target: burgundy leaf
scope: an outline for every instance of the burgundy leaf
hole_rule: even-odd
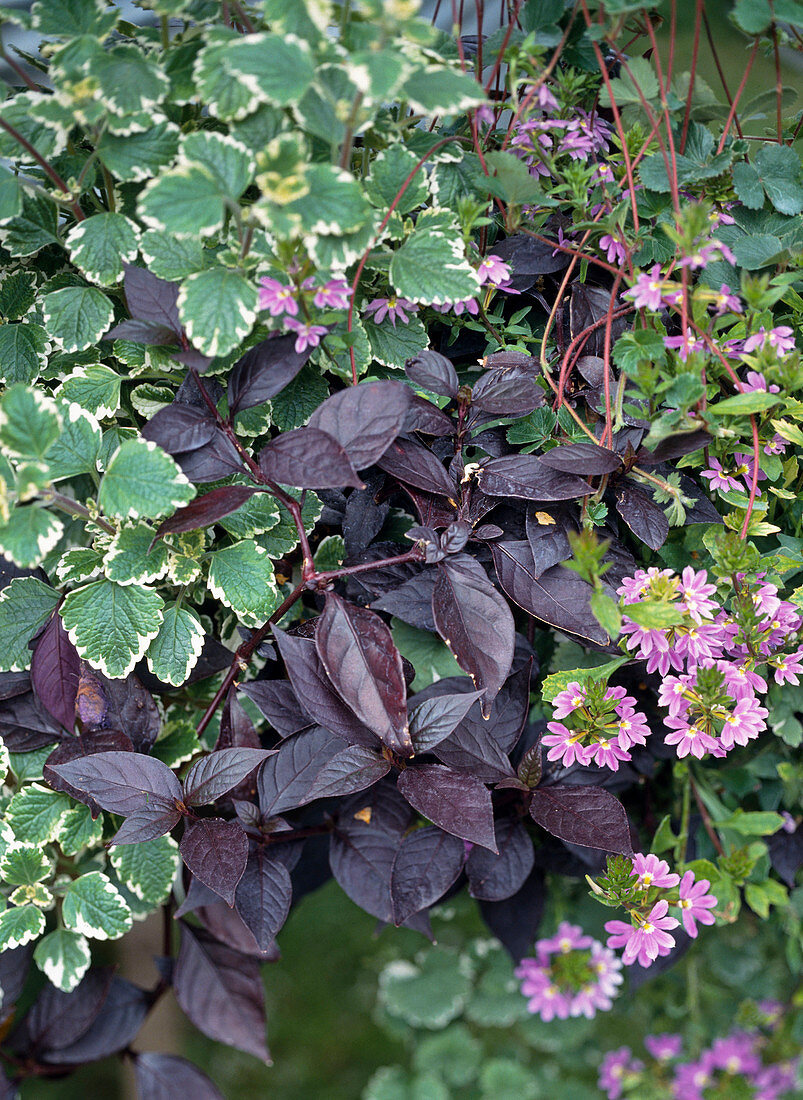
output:
[[[255,489],[241,485],[230,485],[220,487],[194,499],[190,504],[180,508],[157,528],[155,537],[160,538],[167,534],[191,531],[213,524],[235,511],[254,496]]]
[[[238,411],[256,406],[275,396],[293,380],[310,357],[310,351],[299,352],[295,350],[295,338],[292,334],[270,337],[249,350],[233,367],[228,384],[228,402],[230,416],[234,416]]]
[[[455,426],[450,416],[443,412],[430,402],[417,395],[413,395],[412,401],[403,428],[405,435],[416,431],[426,435],[441,437],[454,434]]]
[[[7,949],[0,954],[0,988],[3,992],[3,999],[4,1013],[8,1013],[16,1003],[26,982],[34,949],[34,944],[30,943],[19,947]]]
[[[480,696],[481,692],[467,692],[459,694],[439,696],[426,700],[410,711],[410,732],[413,745],[416,753],[428,752],[449,736],[464,718],[475,702]]]
[[[163,836],[172,830],[181,818],[181,813],[177,810],[171,810],[146,809],[136,811],[127,817],[109,843],[111,845],[121,845],[144,842]]]
[[[269,1066],[270,1060],[265,1041],[265,1016],[264,989],[258,961],[218,942],[202,930],[192,929],[181,922],[181,944],[173,980],[173,987],[178,1003],[193,1024],[208,1037],[253,1055]]]
[[[669,521],[663,509],[635,482],[628,478],[616,486],[616,506],[618,513],[637,538],[656,551],[662,546],[669,534]]]
[[[593,476],[602,475],[616,471],[622,466],[622,459],[618,454],[604,447],[589,443],[574,443],[560,446],[551,449],[540,456],[541,463],[555,470],[580,475]]]
[[[590,495],[594,490],[588,483],[573,474],[557,471],[544,464],[541,458],[530,454],[521,454],[492,459],[481,468],[478,474],[479,484],[483,492],[489,495],[539,501],[571,500]]]
[[[472,707],[461,725],[476,731],[480,729],[486,732],[506,755],[510,753],[519,740],[528,717],[530,701],[529,687],[533,660],[529,660],[519,671],[509,676],[494,700],[487,721],[483,718],[479,707]]]
[[[103,730],[86,732],[74,737],[64,738],[50,754],[44,764],[43,778],[55,790],[63,792],[87,803],[94,818],[100,813],[101,807],[90,797],[84,796],[52,770],[52,766],[69,762],[86,756],[109,751],[133,752],[133,746],[129,738],[118,731]]]
[[[352,487],[362,488],[363,484],[356,472],[346,451],[336,439],[319,429],[311,427],[303,427],[285,432],[269,442],[259,454],[259,465],[265,477],[281,484],[313,489]]]
[[[409,767],[400,774],[397,787],[415,810],[448,833],[496,852],[492,804],[490,794],[485,785],[470,775],[458,773],[441,765],[426,765],[418,767]]]
[[[297,808],[305,801],[308,790],[323,767],[343,749],[343,740],[321,727],[314,727],[287,738],[275,753],[266,760],[259,773],[258,784],[259,801],[263,816],[271,817],[284,811]]]
[[[89,666],[86,662],[82,662],[77,698],[78,716],[87,730],[110,729],[121,730],[129,737],[136,751],[147,750],[156,740],[161,728],[161,717],[154,698],[133,672],[121,680],[111,680]]]
[[[187,478],[194,483],[208,483],[238,473],[242,473],[243,463],[235,447],[220,428],[216,427],[211,441],[197,449],[173,453],[177,463]]]
[[[471,851],[466,864],[470,895],[479,900],[498,902],[511,897],[518,892],[528,877],[534,865],[534,855],[533,844],[526,830],[520,822],[509,819],[496,821],[496,834],[499,851],[496,855],[476,845]]]
[[[644,448],[639,449],[636,457],[639,466],[651,466],[670,461],[703,448],[710,444],[711,440],[710,434],[703,430],[696,430],[690,432],[668,437],[660,441],[652,452]]]
[[[794,832],[789,833],[782,829],[770,837],[768,843],[770,859],[773,867],[778,874],[790,888],[794,888],[796,873],[803,863],[803,828],[799,827]]]
[[[401,658],[388,627],[376,613],[343,600],[333,592],[329,592],[314,635],[318,654],[336,691],[361,721],[393,751],[405,755],[412,755],[412,750],[406,712],[406,689]]]
[[[348,554],[351,558],[361,553],[379,533],[390,511],[390,505],[386,500],[378,504],[377,497],[386,479],[381,472],[376,471],[365,476],[366,488],[350,493],[346,502],[342,525],[343,536]]]
[[[536,508],[531,505],[527,508],[526,523],[526,532],[530,547],[536,577],[550,568],[567,560],[573,556],[567,533],[570,525],[559,522],[544,525],[538,521]]]
[[[433,614],[438,632],[457,659],[459,665],[468,673],[477,689],[484,692],[483,709],[488,713],[488,706],[503,684],[510,670],[514,651],[515,626],[512,614],[507,604],[488,579],[483,568],[471,558],[455,557],[440,564],[433,594]]]
[[[457,491],[453,480],[441,461],[424,445],[413,440],[400,437],[393,442],[377,462],[380,468],[401,482],[418,488],[453,501]]]
[[[609,312],[616,309],[616,301],[610,289],[582,283],[578,281],[573,281],[569,304],[570,335],[572,340],[591,325],[606,318]],[[595,330],[591,331],[584,345],[584,354],[604,356],[606,339],[605,326],[600,324]],[[628,325],[623,317],[612,320],[610,340],[613,345]]]
[[[465,846],[463,841],[433,825],[412,831],[404,839],[396,854],[391,873],[390,888],[394,922],[398,926],[414,914],[435,904],[456,881],[462,870],[465,858]]]
[[[405,372],[412,382],[430,392],[453,398],[457,396],[459,382],[457,374],[450,360],[435,350],[425,350],[406,362]]]
[[[42,1061],[60,1065],[78,1066],[90,1062],[100,1060],[127,1048],[139,1032],[151,1005],[150,995],[144,990],[121,978],[114,976],[107,996],[100,1012],[90,1027],[71,1045],[40,1054]]]
[[[490,415],[515,418],[527,416],[536,408],[544,405],[544,394],[531,375],[517,374],[504,370],[491,370],[484,374],[474,386],[472,392],[472,406]]]
[[[63,626],[59,615],[54,613],[38,640],[31,662],[31,684],[42,705],[67,731],[72,732],[75,724],[76,701],[81,661]]]
[[[519,291],[525,291],[533,287],[542,275],[562,270],[568,265],[570,257],[549,243],[545,243],[525,234],[516,234],[494,243],[493,252],[511,266],[510,286]]]
[[[403,488],[413,501],[421,523],[434,527],[446,527],[457,518],[457,508],[453,501],[447,502],[444,497],[418,489],[411,485],[405,484]]]
[[[12,698],[28,692],[31,688],[29,672],[2,672],[0,675],[0,701]]]
[[[480,901],[480,911],[483,919],[493,934],[502,944],[516,963],[530,953],[543,914],[546,897],[546,889],[543,871],[535,868],[521,888],[511,897],[499,902]]]
[[[124,340],[147,345],[175,345],[179,341],[177,332],[166,326],[150,321],[131,319],[117,324],[106,334],[105,339]]]
[[[337,694],[327,676],[323,665],[318,655],[314,641],[284,633],[274,625],[273,631],[299,704],[317,723],[346,741],[368,747],[375,746],[377,742],[376,735],[366,728]]]
[[[244,872],[248,855],[248,838],[239,823],[225,821],[219,817],[195,820],[185,831],[179,846],[182,858],[188,869],[206,885],[226,901],[230,906],[234,905],[236,886]]]
[[[0,703],[0,734],[7,748],[13,752],[28,752],[58,741],[63,737],[63,729],[46,710],[33,691],[27,691],[6,699]]]
[[[193,907],[204,928],[217,940],[238,952],[261,961],[277,962],[281,955],[275,942],[271,943],[264,952],[258,945],[253,934],[236,911],[228,906],[213,893],[201,884],[199,880],[192,878],[189,891],[204,891],[207,901],[200,901]]]
[[[256,705],[275,731],[283,738],[315,724],[314,720],[301,707],[291,684],[285,680],[256,680],[239,686],[239,690]]]
[[[267,951],[287,919],[292,899],[292,889],[290,873],[282,862],[269,858],[264,849],[260,847],[249,857],[245,871],[237,886],[235,897],[235,906],[246,927],[250,930],[261,950]]]
[[[388,760],[378,755],[376,751],[360,746],[348,746],[325,763],[315,778],[304,799],[305,803],[321,798],[349,795],[371,786],[385,776],[390,769],[390,764]]]
[[[48,1051],[52,1052],[70,1046],[90,1028],[100,1013],[109,994],[113,972],[108,968],[91,968],[75,989],[67,994],[48,983],[44,985],[36,1000],[25,1018],[23,1027],[26,1047],[35,1052]]]
[[[507,757],[495,742],[488,727],[489,722],[476,725],[464,722],[460,725],[444,740],[434,747],[433,753],[444,764],[456,771],[467,772],[483,782],[493,782],[512,777],[514,773]]]
[[[220,730],[215,749],[218,750],[235,748],[239,749],[256,750],[261,749],[260,739],[248,715],[237,699],[234,686],[227,693],[221,715]],[[247,782],[243,782],[240,786],[247,787]],[[255,788],[252,782],[251,786],[255,793]],[[245,797],[244,793],[238,797]]]
[[[51,766],[53,771],[83,794],[91,796],[105,810],[125,816],[144,810],[172,811],[182,797],[181,785],[171,770],[159,760],[137,753],[112,751],[93,754],[64,764]]]
[[[176,1100],[176,1095],[182,1095],[189,1100],[226,1100],[208,1077],[189,1061],[176,1055],[147,1052],[134,1054],[137,1093],[139,1100]]]
[[[210,443],[219,429],[214,418],[207,408],[174,403],[157,411],[144,426],[141,430],[143,438],[156,443],[169,453],[174,454],[196,450]]]
[[[360,470],[372,465],[382,456],[404,426],[413,395],[407,384],[397,381],[378,381],[349,387],[333,395],[323,402],[310,417],[309,426],[325,432],[337,440],[346,451],[355,469]]]
[[[368,821],[351,815],[341,815],[331,839],[330,848],[330,866],[335,879],[349,898],[368,913],[387,923],[394,923],[390,889],[392,866],[401,841],[401,833],[384,829],[380,821],[372,818]]]
[[[424,569],[388,592],[371,604],[372,608],[385,611],[419,629],[436,631],[435,623],[432,612],[432,596],[437,577],[437,571],[433,569]]]
[[[165,326],[175,333],[180,333],[182,328],[179,316],[177,304],[179,285],[159,278],[146,269],[124,263],[124,292],[130,315],[135,319]]]
[[[251,748],[231,747],[214,751],[192,765],[183,780],[185,805],[198,806],[211,803],[237,786],[261,764],[264,760],[272,754],[271,750]]]
[[[624,807],[611,793],[601,787],[552,786],[535,788],[529,812],[534,821],[548,832],[566,842],[609,852],[628,855],[632,853],[629,827]]]

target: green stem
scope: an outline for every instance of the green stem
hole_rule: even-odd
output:
[[[687,767],[683,789],[680,830],[674,853],[675,864],[685,862],[688,840],[690,813],[692,779]]]
[[[110,535],[117,535],[117,529],[102,517],[93,515],[85,506],[70,498],[52,490],[48,490],[44,497],[46,502],[67,513],[92,523]]]

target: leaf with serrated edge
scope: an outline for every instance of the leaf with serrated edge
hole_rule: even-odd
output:
[[[161,628],[163,602],[156,592],[135,584],[125,586],[106,580],[99,580],[88,584],[68,594],[60,611],[64,625],[73,644],[81,656],[111,679],[126,677],[142,657]]]
[[[45,624],[59,602],[59,595],[54,589],[35,577],[14,578],[0,594],[0,671],[22,671],[30,667],[32,655],[27,643]]]
[[[74,264],[91,280],[105,286],[111,286],[118,282],[122,275],[124,262],[130,262],[138,255],[139,229],[130,219],[119,213],[103,213],[94,215],[78,223],[68,235],[66,244]]]
[[[131,929],[133,919],[130,908],[107,876],[100,872],[92,871],[71,882],[67,888],[62,905],[62,916],[66,927],[93,939],[105,940],[119,938]]]
[[[131,439],[123,442],[108,464],[99,492],[99,502],[104,514],[118,518],[158,518],[189,502],[195,496],[196,490],[179,468],[172,457],[154,443],[143,439]]]
[[[110,544],[103,561],[105,571],[108,579],[123,585],[134,583],[145,584],[161,579],[168,570],[168,552],[163,543],[158,543],[151,549],[154,538],[154,530],[146,523],[140,522],[120,529]]]
[[[0,916],[0,951],[24,945],[38,938],[45,929],[45,916],[35,905],[24,905],[6,909]]]
[[[0,552],[21,568],[33,568],[40,564],[59,541],[64,531],[64,525],[59,519],[35,504],[14,508],[11,512],[7,523],[0,526]]]
[[[268,552],[250,541],[241,541],[210,554],[208,586],[211,593],[238,614],[247,626],[258,626],[266,620],[280,601],[280,595],[275,583],[273,567]]]
[[[42,300],[45,325],[49,336],[66,352],[82,351],[96,344],[107,331],[113,320],[114,310],[112,303],[103,292],[94,287],[70,286],[45,294]]]
[[[36,964],[54,986],[66,993],[72,992],[80,982],[90,965],[91,957],[88,941],[82,934],[64,929],[56,929],[43,938],[36,946],[33,957]]]
[[[189,338],[195,348],[210,357],[224,355],[235,349],[250,332],[257,315],[257,288],[238,273],[224,268],[211,268],[190,276],[183,281],[178,301],[180,316]]]
[[[178,845],[170,836],[163,836],[150,841],[112,848],[110,860],[120,881],[138,898],[153,905],[161,904],[168,895],[180,864]]]
[[[172,603],[165,608],[163,621],[158,633],[149,646],[146,655],[149,670],[160,680],[178,687],[184,683],[200,657],[206,636],[202,625],[193,610]]]

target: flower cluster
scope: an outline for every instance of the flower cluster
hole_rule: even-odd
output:
[[[512,149],[528,166],[532,175],[548,177],[552,175],[551,162],[562,154],[575,161],[592,161],[602,157],[608,152],[612,132],[610,126],[594,112],[589,112],[578,106],[573,107],[568,118],[556,117],[560,107],[552,91],[544,84],[538,89],[536,101],[540,110],[535,110],[516,124],[510,144]]]
[[[298,286],[292,283],[285,284],[272,277],[264,277],[260,280],[259,301],[260,310],[266,311],[273,317],[282,319],[283,330],[296,333],[295,351],[299,353],[317,346],[328,330],[326,326],[298,318],[300,306],[305,317],[309,317],[309,303],[319,309],[345,310],[348,306],[349,286],[341,277],[317,286],[313,277],[307,278]]]
[[[618,987],[623,981],[621,973],[622,964],[612,951],[582,932],[580,927],[564,921],[559,926],[555,936],[537,941],[535,945],[535,957],[523,959],[515,972],[522,982],[522,994],[528,998],[528,1010],[548,1022],[555,1018],[565,1019],[582,1015],[591,1018],[600,1010],[610,1009]]]
[[[553,721],[548,723],[549,733],[542,740],[543,745],[549,749],[548,760],[560,760],[566,767],[576,762],[585,765],[595,764],[616,771],[620,762],[631,760],[630,748],[635,745],[644,745],[650,732],[645,716],[635,709],[636,700],[621,687],[607,687],[589,677],[584,684],[573,681],[553,699]]]

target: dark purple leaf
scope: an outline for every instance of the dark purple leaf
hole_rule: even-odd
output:
[[[99,1015],[109,994],[112,980],[112,970],[107,968],[94,968],[89,970],[77,987],[71,993],[65,993],[49,983],[45,984],[35,1002],[25,1018],[23,1031],[26,1048],[36,1052],[53,1052],[71,1045],[87,1032]]]
[[[265,477],[281,484],[313,489],[322,489],[336,487],[351,487],[362,488],[363,484],[356,472],[346,451],[337,440],[325,432],[313,427],[303,427],[283,433],[268,443],[259,454],[259,466]]]
[[[630,831],[624,807],[611,793],[601,787],[552,786],[537,788],[533,793],[530,811],[533,820],[548,832],[566,842],[614,853],[632,854]]]
[[[305,803],[318,799],[352,794],[371,786],[385,776],[390,769],[390,762],[371,749],[360,746],[348,746],[333,757],[322,767],[304,798]]]
[[[446,527],[457,518],[457,508],[453,502],[448,503],[444,497],[429,493],[409,485],[404,485],[403,488],[413,501],[421,523],[433,527]]]
[[[172,352],[171,357],[175,360],[203,374],[207,370],[214,360],[193,348],[189,348]]]
[[[544,243],[528,235],[518,234],[494,243],[493,252],[511,266],[510,286],[519,291],[529,290],[538,281],[540,276],[562,270],[569,264],[569,256],[549,244]]]
[[[178,334],[172,329],[154,322],[132,319],[117,324],[106,334],[105,339],[116,340],[124,340],[146,345],[174,345],[178,343]]]
[[[228,384],[228,397],[229,413],[233,417],[238,411],[256,406],[275,396],[293,380],[309,358],[310,351],[299,352],[295,350],[295,338],[292,334],[269,338],[249,350],[233,367]]]
[[[181,818],[179,810],[150,810],[146,809],[133,812],[127,817],[109,843],[113,845],[120,845],[145,842],[160,837],[171,831]]]
[[[502,779],[513,777],[513,772],[509,760],[492,737],[488,722],[474,724],[463,721],[451,735],[434,747],[433,754],[444,764],[456,771],[469,773],[483,782],[497,782]]]
[[[124,292],[130,315],[135,319],[165,326],[177,334],[182,330],[177,304],[179,285],[159,278],[146,269],[124,263]]]
[[[309,426],[324,431],[338,441],[346,451],[355,469],[360,470],[374,464],[385,452],[404,426],[412,400],[412,392],[406,384],[396,381],[378,381],[349,387],[330,397],[319,406],[310,419]]]
[[[782,829],[772,835],[768,842],[770,859],[773,867],[778,874],[790,888],[794,887],[796,874],[803,863],[803,828],[799,827],[791,834]]]
[[[651,466],[670,461],[708,446],[712,439],[708,432],[700,430],[690,432],[668,437],[660,441],[652,452],[643,447],[636,455],[639,466]]]
[[[3,994],[2,1007],[4,1017],[10,1012],[18,1000],[26,981],[35,944],[30,943],[23,946],[7,949],[0,954],[0,988]]]
[[[235,696],[235,690],[232,686],[227,693],[221,716],[220,730],[217,742],[215,746],[215,750],[243,749],[252,751],[261,749],[260,740],[248,715]],[[240,781],[240,786],[247,788],[247,781]],[[256,787],[251,783],[254,793]],[[234,793],[230,794],[230,798],[235,797]],[[238,797],[246,797],[243,793]]]
[[[488,720],[484,719],[479,705],[471,708],[461,725],[475,734],[483,733],[492,740],[504,754],[510,753],[518,741],[528,716],[530,699],[529,686],[531,671],[531,662],[527,662],[525,666],[509,677],[493,701]]]
[[[433,528],[424,526],[413,526],[406,533],[406,537],[418,543],[423,550],[425,564],[432,564],[442,560],[446,557],[446,551],[441,546],[439,533]]]
[[[371,606],[375,609],[385,611],[420,629],[436,631],[435,623],[432,611],[432,598],[438,572],[433,569],[424,569],[395,588],[385,593],[381,598],[374,601]]]
[[[31,665],[31,685],[43,706],[68,732],[72,732],[75,724],[76,701],[81,661],[62,624],[60,616],[55,612],[40,636],[33,654]]]
[[[460,552],[465,546],[472,533],[471,525],[462,520],[458,520],[448,526],[441,536],[441,545],[448,554],[454,554]]]
[[[453,480],[441,461],[424,445],[413,440],[400,437],[393,442],[377,462],[380,468],[401,482],[418,488],[453,501],[457,491]]]
[[[239,822],[229,822],[219,818],[197,819],[186,830],[179,845],[182,858],[188,869],[206,885],[226,901],[230,906],[234,905],[236,886],[243,874],[248,856],[248,839]]]
[[[2,672],[0,675],[0,701],[16,697],[27,692],[31,689],[30,677],[28,672]]]
[[[603,388],[605,375],[605,361],[602,357],[593,355],[583,355],[576,361],[575,366],[585,381],[595,388]]]
[[[540,461],[545,465],[558,471],[588,476],[596,476],[614,472],[622,466],[622,461],[620,456],[607,448],[589,443],[574,443],[560,446],[551,449],[540,456]]]
[[[137,1035],[150,1008],[150,998],[146,991],[116,975],[112,980],[108,995],[103,1003],[102,1010],[87,1031],[71,1045],[41,1055],[41,1060],[59,1065],[79,1066],[89,1062],[100,1060],[127,1048]]]
[[[77,697],[77,709],[79,718],[87,730],[111,729],[124,731],[137,751],[147,750],[155,742],[161,727],[161,718],[155,701],[133,672],[121,680],[110,680],[83,662],[81,669]]]
[[[483,492],[489,495],[539,501],[571,500],[590,495],[594,490],[588,483],[573,474],[557,471],[544,464],[536,455],[524,454],[493,459],[484,465],[478,473],[479,483]]]
[[[192,405],[174,403],[157,411],[144,426],[141,430],[142,437],[155,443],[171,454],[194,451],[210,443],[219,430],[214,418],[206,406],[200,407]]]
[[[505,370],[492,370],[485,373],[474,386],[472,392],[472,406],[489,415],[516,418],[527,416],[536,408],[544,405],[544,393],[536,383],[534,377],[523,374],[515,374]]]
[[[536,509],[529,505],[526,520],[526,531],[532,554],[535,576],[537,577],[553,566],[562,563],[573,556],[567,533],[567,525],[561,522],[543,525],[538,521]]]
[[[0,705],[0,735],[10,752],[29,752],[60,740],[64,734],[63,728],[50,715],[32,691],[28,691],[2,701]]]
[[[235,901],[236,909],[246,926],[250,930],[261,950],[267,951],[285,922],[290,909],[292,898],[292,889],[290,873],[286,866],[278,860],[270,858],[263,848],[259,848],[249,857],[246,868],[236,890]]]
[[[251,748],[233,747],[218,749],[193,764],[184,778],[184,803],[189,806],[198,806],[211,803],[237,786],[261,764],[271,754],[271,750]]]
[[[348,555],[352,557],[364,550],[379,533],[390,511],[390,506],[388,502],[377,503],[377,496],[384,482],[384,476],[380,473],[375,472],[365,476],[366,488],[350,493],[346,502],[342,523],[343,535]]]
[[[329,592],[315,632],[315,642],[318,654],[336,691],[364,725],[374,732],[392,751],[404,755],[412,755],[406,708],[406,688],[401,658],[388,627],[376,613],[343,600],[333,592]]]
[[[480,901],[479,909],[483,919],[492,933],[502,943],[516,964],[530,952],[542,918],[546,897],[546,891],[543,871],[535,868],[521,888],[509,898],[499,902]]]
[[[51,766],[51,770],[83,794],[90,796],[105,810],[125,816],[144,810],[172,811],[182,797],[181,785],[171,770],[159,760],[137,753],[113,751],[94,754],[64,764]]]
[[[410,711],[410,732],[415,752],[419,754],[430,751],[452,733],[480,696],[481,692],[467,692],[459,694],[438,696],[424,701]]]
[[[271,1064],[265,1041],[265,1015],[264,990],[258,961],[216,941],[202,930],[192,929],[181,922],[181,945],[174,975],[173,987],[178,1003],[193,1024],[208,1037],[255,1056],[266,1064]]]
[[[398,788],[417,812],[450,834],[496,851],[492,805],[490,794],[484,784],[469,775],[458,773],[441,765],[425,765],[418,767],[408,767],[399,777]]]
[[[488,707],[507,677],[513,659],[515,628],[512,614],[506,602],[491,584],[483,568],[470,557],[449,559],[438,566],[438,575],[433,593],[432,608],[437,630],[458,661],[474,682],[475,688],[484,692],[483,708],[487,714]]]
[[[572,286],[569,304],[570,333],[572,340],[591,325],[606,318],[609,312],[615,310],[617,304],[611,290],[575,281]],[[605,325],[601,324],[590,333],[584,345],[584,353],[589,355],[605,356]],[[610,341],[612,345],[626,329],[627,323],[624,318],[612,320]]]
[[[529,541],[516,542],[493,542],[490,546],[500,584],[509,597],[532,616],[557,628],[603,645],[609,641],[608,636],[593,616],[590,609],[591,587],[575,573],[560,566],[551,567],[538,577]]]
[[[405,837],[396,854],[391,873],[390,886],[394,923],[398,926],[414,914],[435,904],[456,881],[462,870],[465,858],[465,845],[461,840],[434,826],[428,826],[414,831]]]
[[[663,509],[638,485],[629,478],[620,482],[616,487],[616,507],[619,514],[630,529],[638,538],[656,552],[664,543],[669,533],[669,521]]]
[[[337,882],[352,901],[371,915],[387,923],[394,923],[390,890],[392,866],[401,841],[401,833],[384,828],[381,819],[365,813],[369,820],[351,814],[341,814],[331,838],[330,849],[330,863],[332,872]]]
[[[215,899],[214,903],[208,903],[197,909],[196,914],[206,930],[217,940],[238,952],[262,962],[274,962],[280,959],[280,953],[275,941],[264,951],[259,947],[252,932],[248,929],[235,909],[231,909],[219,899]]]
[[[51,753],[44,764],[43,775],[46,782],[55,790],[64,792],[86,803],[95,818],[100,812],[101,808],[95,800],[88,796],[79,797],[81,793],[52,771],[52,766],[69,762],[86,756],[109,751],[133,752],[133,746],[129,738],[118,731],[102,730],[83,733],[77,736],[64,738]]]
[[[207,444],[197,449],[173,453],[175,458],[184,475],[194,483],[212,482],[235,473],[242,473],[243,463],[234,445],[225,435],[222,430],[216,427],[212,440]]]
[[[412,382],[430,392],[453,398],[457,396],[459,382],[457,374],[450,360],[435,350],[426,350],[406,361],[405,372]]]
[[[266,760],[259,773],[258,780],[259,804],[264,817],[269,817],[300,806],[305,800],[309,789],[324,766],[343,749],[343,740],[322,727],[314,727],[287,738],[273,755]]]
[[[239,691],[252,700],[276,732],[283,738],[315,724],[314,720],[301,707],[291,684],[284,680],[256,680],[239,686]]]
[[[256,490],[240,484],[220,487],[194,499],[191,503],[179,509],[157,528],[155,538],[160,538],[167,534],[191,531],[213,524],[235,511],[252,497]]]
[[[534,863],[533,843],[522,823],[510,819],[503,819],[496,822],[496,835],[499,852],[497,856],[486,849],[476,846],[470,852],[466,865],[470,895],[479,900],[497,902],[511,897],[519,891],[532,870]]]
[[[450,416],[443,412],[430,402],[419,396],[414,394],[403,428],[405,435],[416,431],[428,436],[441,437],[454,434],[455,426]]]
[[[189,1061],[175,1055],[147,1052],[134,1055],[137,1093],[139,1100],[176,1100],[177,1096],[182,1095],[188,1100],[226,1100],[208,1077]]]
[[[540,742],[530,746],[523,754],[517,769],[517,777],[522,784],[530,789],[535,788],[540,781],[542,774],[542,755]]]
[[[377,745],[376,735],[366,728],[338,695],[328,678],[318,654],[314,641],[284,633],[274,625],[274,635],[300,706],[319,724],[339,737],[349,742],[369,747]]]

